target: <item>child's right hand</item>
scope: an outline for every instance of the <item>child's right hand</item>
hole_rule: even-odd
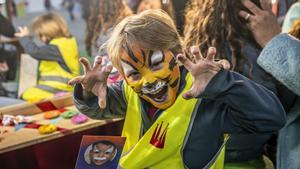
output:
[[[19,31],[18,33],[15,33],[15,36],[21,38],[27,36],[31,35],[30,34],[30,33],[29,29],[25,26],[26,27],[18,27]]]
[[[86,58],[81,58],[80,61],[83,66],[84,70],[84,75],[75,77],[68,82],[71,85],[77,84],[81,84],[84,90],[88,92],[92,92],[94,95],[98,96],[98,103],[100,107],[100,108],[104,109],[106,106],[107,85],[107,79],[112,69],[112,65],[103,66],[101,65],[102,59],[99,55],[95,59],[93,67],[92,68],[89,62]]]

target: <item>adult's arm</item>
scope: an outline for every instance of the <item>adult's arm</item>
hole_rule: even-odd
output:
[[[18,38],[16,38],[8,37],[4,35],[1,35],[0,33],[0,43],[9,43],[16,42],[20,39]]]
[[[269,73],[273,75],[276,79],[282,83],[291,90],[300,96],[300,41],[292,36],[287,34],[281,34],[274,37],[266,46],[262,51],[258,58],[257,63],[265,70]]]

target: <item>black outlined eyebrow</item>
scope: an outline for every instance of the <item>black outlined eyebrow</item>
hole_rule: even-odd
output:
[[[175,66],[176,65],[177,65],[176,59],[173,57],[171,61],[169,63],[169,70],[173,71],[173,69]]]
[[[125,49],[131,59],[137,63],[139,62],[138,58],[137,58],[127,44],[126,45]]]
[[[125,60],[121,59],[121,62],[123,62],[127,64],[132,67],[135,71],[138,71],[136,67],[135,67],[129,62]]]
[[[146,55],[144,51],[142,49],[141,52],[143,56],[143,67],[146,63]]]

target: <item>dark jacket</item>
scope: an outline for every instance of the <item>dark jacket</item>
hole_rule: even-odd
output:
[[[279,130],[285,124],[285,112],[279,101],[275,95],[267,89],[262,86],[251,81],[238,73],[222,70],[210,81],[203,93],[199,95],[199,99],[202,99],[201,103],[196,107],[197,113],[186,145],[183,152],[183,160],[188,167],[197,169],[202,168],[212,159],[222,145],[224,133],[267,133]],[[124,116],[127,106],[127,102],[124,96],[123,87],[123,81],[108,88],[107,101],[107,106],[104,110],[99,108],[96,96],[91,96],[87,98],[83,98],[83,93],[81,85],[75,85],[74,98],[76,107],[83,113],[92,118],[99,119],[107,118],[115,116]],[[164,110],[157,110],[156,116],[150,121],[142,115],[143,126],[147,129]],[[187,71],[184,68],[181,72],[180,91],[184,88],[185,82],[184,78]],[[148,114],[144,111],[149,109],[149,104],[142,100],[142,114]]]
[[[295,94],[288,89],[275,79],[268,73],[257,64],[256,62],[261,50],[259,47],[257,47],[248,41],[244,40],[245,45],[242,51],[247,60],[248,64],[245,64],[242,74],[257,83],[264,86],[278,96],[278,97],[286,111],[288,111],[293,105],[296,98]],[[270,139],[274,133],[265,133],[261,134],[237,134],[231,135],[231,139],[227,142],[225,162],[240,162],[249,161],[257,159],[262,157],[263,151],[263,147]],[[231,53],[228,46],[225,51],[226,57],[231,61]],[[252,67],[248,66],[252,64]]]

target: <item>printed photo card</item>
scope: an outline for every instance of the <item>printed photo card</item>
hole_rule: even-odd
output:
[[[76,164],[76,169],[116,169],[118,168],[118,164],[125,142],[126,138],[118,136],[83,136]]]

